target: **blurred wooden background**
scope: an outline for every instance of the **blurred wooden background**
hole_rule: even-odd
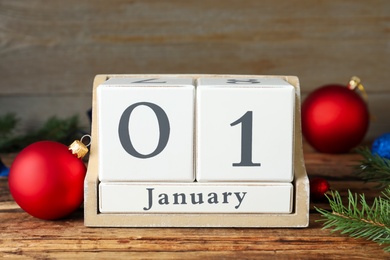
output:
[[[21,120],[20,128],[24,130],[35,128],[53,114],[63,118],[79,113],[83,126],[88,130],[89,122],[86,112],[90,107],[92,83],[95,74],[128,73],[168,73],[277,74],[297,75],[300,79],[304,96],[315,88],[328,83],[347,83],[352,75],[360,76],[369,96],[369,107],[376,120],[372,122],[367,138],[371,139],[390,130],[390,0],[335,0],[325,1],[295,0],[283,1],[267,0],[165,1],[141,0],[137,1],[117,0],[105,1],[67,0],[0,0],[0,115],[9,112],[17,113]]]

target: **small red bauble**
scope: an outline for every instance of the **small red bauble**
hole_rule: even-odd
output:
[[[302,104],[302,134],[310,145],[320,152],[329,153],[342,153],[347,152],[352,148],[358,145],[363,139],[368,129],[369,123],[369,111],[366,103],[359,94],[346,86],[333,84],[321,87],[310,94]]]
[[[330,187],[329,183],[323,178],[317,177],[319,178],[314,178],[310,180],[310,195],[313,200],[320,200],[324,198],[327,191],[328,192],[330,188]]]
[[[83,189],[86,170],[85,164],[70,151],[68,147],[57,142],[47,141],[40,141],[32,144],[28,146],[19,153],[15,159],[10,169],[9,178],[9,186],[11,194],[18,205],[29,214],[40,219],[51,220],[65,217],[77,209],[81,204],[83,200]]]

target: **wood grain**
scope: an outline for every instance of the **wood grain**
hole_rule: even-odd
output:
[[[282,229],[274,228],[270,229],[232,228],[88,228],[83,225],[83,208],[77,211],[67,219],[56,221],[45,221],[33,218],[19,208],[12,199],[9,193],[6,178],[0,178],[0,256],[16,258],[57,259],[105,259],[109,258],[122,259],[136,258],[149,259],[197,259],[201,258],[246,259],[348,259],[389,259],[388,253],[384,253],[381,247],[374,243],[361,239],[353,239],[341,234],[322,229],[321,223],[317,221],[321,218],[313,207],[330,208],[326,202],[316,202],[311,204],[310,227],[302,229]],[[364,192],[369,200],[378,195],[380,191],[374,189],[372,184],[366,184],[352,175],[353,168],[361,158],[357,154],[330,155],[313,153],[310,149],[306,149],[305,158],[309,177],[319,176],[327,178],[333,189],[338,189],[344,197],[348,189],[359,193]],[[6,165],[10,165],[15,155],[0,155]]]
[[[60,0],[47,1],[41,0],[0,0],[0,113],[14,112],[21,116],[23,130],[39,125],[51,115],[81,114],[83,127],[88,128],[89,122],[85,115],[85,109],[90,103],[93,79],[96,74],[173,73],[260,74],[295,75],[300,78],[303,94],[308,93],[321,85],[329,83],[346,83],[353,74],[361,77],[370,97],[372,114],[376,115],[377,121],[373,122],[367,137],[372,138],[390,129],[389,101],[390,93],[388,69],[390,65],[390,2],[385,0],[310,1],[306,0],[278,1],[266,0],[258,1],[252,0],[182,1],[176,0],[162,1],[142,0],[85,1],[69,0],[66,5]],[[31,107],[40,112],[33,116],[29,112]],[[77,102],[70,102],[68,97],[74,97]],[[9,105],[15,101],[18,105]]]

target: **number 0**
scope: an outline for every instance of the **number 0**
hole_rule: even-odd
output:
[[[252,130],[253,112],[251,111],[247,111],[243,116],[231,124],[231,126],[234,126],[241,123],[241,162],[237,163],[232,163],[233,167],[242,166],[261,166],[261,164],[259,163],[253,163],[252,160]]]
[[[125,151],[134,157],[144,159],[153,157],[157,155],[163,151],[167,144],[169,139],[170,131],[170,127],[169,120],[164,110],[156,104],[147,102],[140,102],[132,105],[127,108],[123,113],[120,119],[119,124],[118,131],[119,137],[121,144]],[[153,110],[156,115],[158,121],[159,129],[159,139],[158,144],[156,148],[152,153],[148,154],[142,154],[137,151],[134,147],[132,143],[129,131],[129,122],[132,111],[137,107],[142,105],[146,106]]]

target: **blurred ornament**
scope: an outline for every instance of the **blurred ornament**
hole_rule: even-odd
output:
[[[358,77],[353,77],[347,86],[332,84],[323,86],[310,93],[302,104],[302,134],[310,145],[320,152],[329,153],[343,153],[358,145],[363,139],[368,129],[369,123],[369,113],[367,105],[367,95]],[[353,90],[357,88],[361,91],[363,98]]]
[[[329,191],[330,187],[330,186],[327,180],[323,178],[319,177],[311,179],[310,180],[310,198],[315,201],[317,200],[321,200],[325,198],[325,194]]]
[[[390,159],[390,133],[387,133],[382,135],[373,141],[372,148],[371,147],[372,154],[378,154],[378,155],[387,159]]]
[[[5,166],[0,157],[0,176],[8,176],[9,174],[9,168]]]
[[[57,219],[65,217],[77,209],[82,204],[83,198],[84,179],[86,172],[86,167],[81,158],[89,151],[81,141],[76,141],[68,147],[60,143],[51,141],[40,141],[32,144],[23,149],[16,157],[10,169],[9,178],[9,186],[11,194],[18,205],[29,214],[35,217],[48,220]]]

